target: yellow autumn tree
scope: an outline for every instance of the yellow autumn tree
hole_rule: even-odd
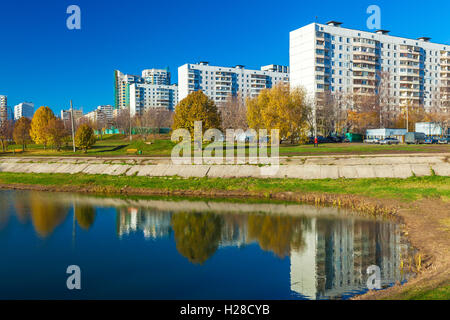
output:
[[[50,138],[47,129],[48,125],[51,120],[55,118],[55,116],[50,108],[46,106],[41,106],[35,113],[32,120],[31,125],[30,135],[33,141],[37,144],[41,144],[46,148],[50,141]]]
[[[361,112],[359,111],[348,111],[348,116],[347,120],[351,125],[352,131],[355,133],[365,134],[366,130],[372,128],[377,128],[379,125],[379,115],[374,111]]]
[[[218,110],[214,102],[210,99],[201,91],[197,91],[190,94],[177,105],[175,109],[173,129],[177,129],[184,128],[189,130],[192,136],[194,131],[194,121],[202,121],[202,128],[203,132],[211,128],[219,129],[221,120]]]
[[[292,89],[287,85],[283,84],[279,84],[270,89],[262,90],[258,96],[253,98],[248,98],[246,102],[247,106],[247,118],[249,127],[256,130],[261,129],[266,129],[269,131],[273,129],[280,129],[280,140],[289,140],[293,143],[298,140],[302,140],[306,139],[307,129],[307,121],[310,110],[310,106],[307,102],[305,90],[298,88]]]

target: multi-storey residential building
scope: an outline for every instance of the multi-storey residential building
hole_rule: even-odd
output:
[[[107,125],[107,118],[106,114],[99,110],[100,109],[96,109],[84,115],[83,118],[87,120],[92,123],[100,125]]]
[[[178,89],[176,85],[170,85],[170,72],[166,69],[147,69],[142,71],[142,76],[127,75],[117,70],[115,72],[115,108],[120,109],[129,108],[132,115],[141,114],[146,108],[157,107],[162,107],[171,110],[178,102]]]
[[[135,84],[141,84],[164,85],[170,85],[170,72],[165,69],[147,69],[142,71],[142,76],[125,74],[115,69],[115,109],[129,108],[130,104],[130,85]]]
[[[210,98],[217,103],[224,102],[228,96],[240,96],[243,100],[247,97],[255,97],[264,89],[269,88],[278,83],[289,83],[289,68],[285,66],[271,65],[262,67],[261,70],[252,70],[246,69],[241,64],[233,67],[210,66],[208,62],[201,62],[197,64],[186,64],[178,68],[178,76],[179,98],[181,100],[185,98],[189,93],[196,91],[201,90]]]
[[[71,121],[71,110],[69,109],[67,110],[61,110],[61,119],[64,121]],[[76,121],[82,117],[83,117],[83,112],[82,110],[78,110],[74,109],[73,111],[74,117],[74,121]]]
[[[171,84],[171,79],[170,72],[166,69],[147,69],[142,71],[142,77],[146,83],[150,84],[169,85]]]
[[[10,107],[7,104],[7,96],[5,95],[0,95],[0,122],[10,120],[14,119],[13,118],[12,111]]]
[[[23,117],[28,117],[26,118],[32,119],[32,118],[34,114],[34,104],[29,102],[24,102],[19,104],[14,107],[14,120],[16,120],[16,121]]]
[[[177,85],[162,85],[143,83],[134,83],[129,86],[130,98],[130,112],[132,116],[137,115],[141,115],[146,109],[153,108],[164,108],[172,111],[178,102],[178,89]]]
[[[0,107],[7,106],[7,96],[5,95],[0,95]]]
[[[429,108],[435,105],[448,106],[450,91],[450,45],[434,43],[430,42],[430,38],[422,37],[415,40],[388,35],[389,31],[383,30],[372,32],[342,28],[340,22],[331,21],[326,24],[313,23],[296,30],[290,32],[290,77],[292,86],[304,86],[309,93],[315,97],[324,92],[340,92],[361,95],[368,95],[377,94],[382,86],[388,88],[391,96],[390,105],[399,106],[407,104]]]
[[[102,105],[97,107],[97,110],[101,112],[105,115],[107,123],[112,121],[114,117],[113,115],[114,107],[110,105]]]

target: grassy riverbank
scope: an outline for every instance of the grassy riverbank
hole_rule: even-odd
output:
[[[19,145],[10,145],[7,152],[0,152],[0,156],[75,156],[110,157],[137,156],[128,150],[137,150],[141,151],[141,156],[160,157],[165,157],[170,156],[175,143],[171,141],[169,135],[164,135],[145,141],[142,138],[135,136],[131,142],[128,137],[123,135],[104,135],[102,138],[98,137],[96,144],[85,153],[81,150],[73,154],[71,144],[63,147],[61,151],[57,151],[53,149],[44,149],[43,145],[32,144],[28,145],[25,152],[14,153],[13,150],[19,150],[23,147]],[[431,153],[444,153],[450,151],[450,145],[374,145],[359,143],[336,143],[320,144],[319,148],[316,148],[312,145],[294,145],[282,143],[279,150],[280,156],[353,155],[397,154]],[[209,144],[205,143],[204,147]]]
[[[427,177],[412,177],[408,179],[346,179],[330,180],[268,179],[246,178],[195,178],[185,179],[177,177],[147,177],[76,174],[72,175],[66,174],[33,174],[0,172],[0,184],[18,184],[52,186],[72,186],[106,188],[111,191],[124,189],[128,187],[140,189],[155,189],[169,191],[179,190],[200,191],[209,191],[213,190],[224,191],[246,191],[258,193],[299,192],[357,195],[381,199],[394,199],[404,201],[413,201],[423,199],[439,198],[445,201],[450,201],[450,177],[431,176]]]
[[[117,194],[126,195],[152,195],[195,196],[207,198],[230,197],[249,199],[255,198],[288,201],[303,201],[323,204],[340,205],[373,214],[395,213],[406,225],[406,232],[411,242],[419,251],[422,257],[422,269],[417,277],[406,284],[377,292],[371,292],[359,298],[367,299],[450,299],[450,177],[431,176],[425,177],[413,177],[406,179],[363,179],[313,180],[283,179],[230,178],[226,179],[212,178],[147,177],[73,174],[36,174],[0,172],[0,188],[30,189],[35,190]]]

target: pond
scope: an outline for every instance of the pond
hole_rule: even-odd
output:
[[[412,249],[401,235],[401,226],[393,221],[362,217],[342,209],[294,204],[173,199],[141,198],[109,198],[74,194],[0,190],[0,299],[269,299],[273,300],[326,299],[346,299],[367,291],[368,267],[374,264],[380,268],[382,287],[405,281],[413,275],[402,262],[412,256]],[[70,265],[79,265],[81,290],[68,290],[66,283],[71,274],[65,272]]]

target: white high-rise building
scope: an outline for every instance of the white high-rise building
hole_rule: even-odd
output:
[[[10,107],[7,104],[7,96],[5,95],[0,95],[0,122],[10,120],[14,119],[13,118],[12,111]]]
[[[178,89],[177,85],[163,85],[144,83],[134,83],[129,86],[130,98],[129,107],[130,105],[130,112],[132,116],[137,115],[141,115],[146,110],[150,108],[164,108],[168,110],[173,110],[178,101]]]
[[[130,108],[131,99],[142,100],[145,96],[136,97],[136,88],[146,85],[153,85],[150,90],[153,91],[162,90],[161,95],[165,95],[165,91],[168,89],[166,86],[174,87],[170,83],[170,72],[166,69],[147,69],[142,71],[142,76],[132,75],[128,75],[116,70],[115,73],[115,109],[119,109]],[[130,86],[134,84],[138,85],[132,90]],[[170,104],[176,104],[178,101],[170,101]],[[147,101],[143,101],[143,105],[148,105]]]
[[[296,30],[290,32],[290,80],[291,86],[303,86],[312,96],[316,97],[318,93],[330,92],[331,93],[340,92],[353,94],[368,95],[377,93],[383,81],[384,86],[388,87],[392,97],[390,104],[397,106],[410,104],[427,108],[438,105],[448,107],[450,99],[450,45],[434,43],[430,42],[430,38],[422,37],[416,40],[388,35],[389,31],[381,30],[374,32],[355,30],[341,27],[341,22],[331,21],[326,24],[313,23]]]
[[[0,95],[0,107],[7,106],[7,96],[5,95]]]
[[[150,84],[169,85],[171,84],[171,79],[170,72],[166,69],[147,69],[142,71],[142,77],[146,83]]]
[[[29,102],[24,102],[19,104],[14,107],[14,120],[16,120],[16,121],[23,117],[28,117],[26,118],[32,119],[32,118],[34,114],[34,104]]]
[[[262,89],[270,88],[279,83],[289,83],[289,68],[285,66],[271,65],[265,66],[258,70],[245,69],[241,64],[233,67],[210,66],[208,62],[201,62],[197,64],[187,64],[183,65],[178,68],[178,78],[179,100],[183,99],[189,94],[195,91],[201,90],[216,103],[224,102],[230,95],[235,96],[240,95],[242,99],[249,97],[256,97]]]

